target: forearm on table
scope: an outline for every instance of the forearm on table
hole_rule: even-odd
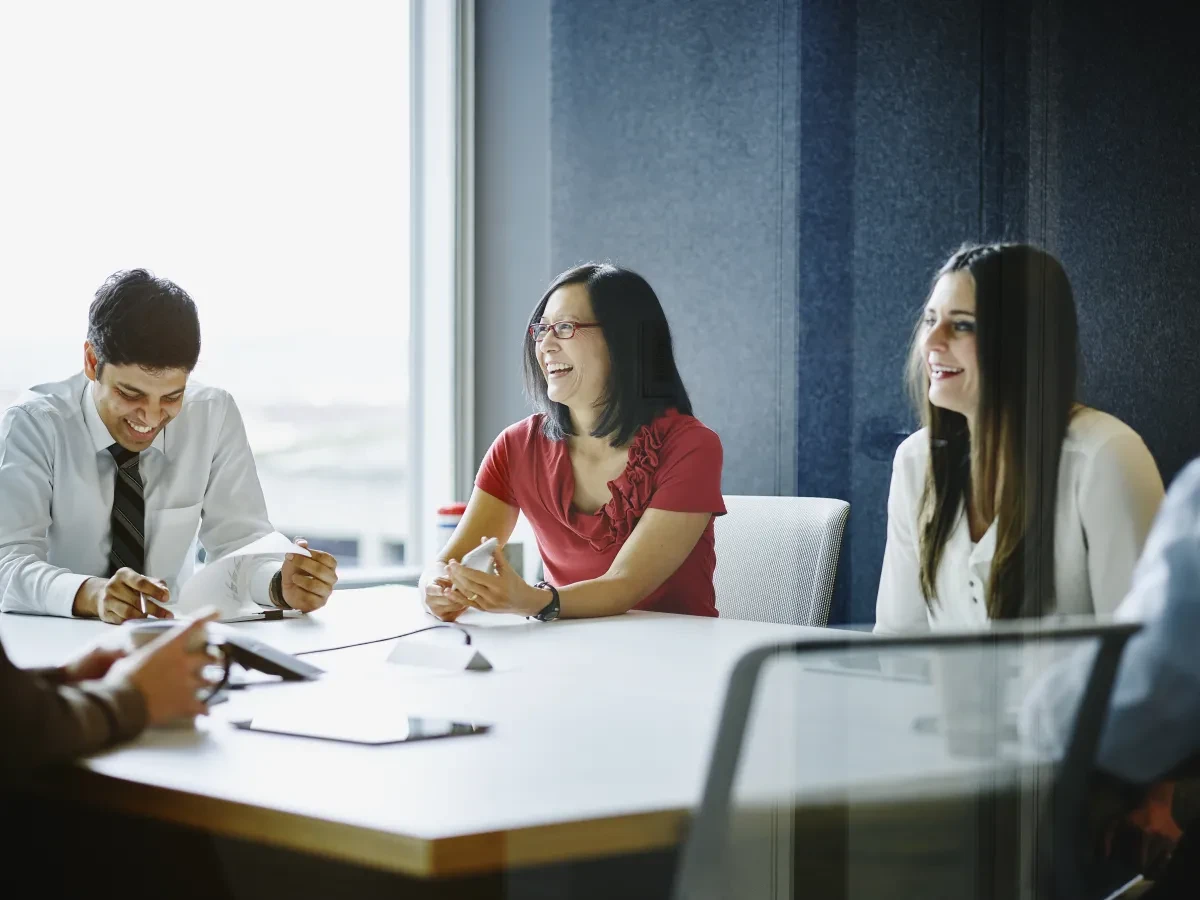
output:
[[[625,575],[607,573],[597,578],[558,588],[560,600],[560,618],[589,618],[619,615],[627,612],[653,592],[654,588],[647,589],[639,580]],[[548,603],[550,594],[546,591]]]
[[[17,669],[5,658],[0,658],[0,704],[5,722],[22,740],[0,742],[0,776],[6,782],[37,766],[64,761],[96,751],[140,732],[145,724],[146,713],[144,701],[136,689],[124,683],[86,682],[79,685],[56,684],[54,677],[44,678],[41,673]]]
[[[37,553],[24,549],[11,548],[0,561],[0,584],[4,585],[0,607],[8,611],[67,617],[74,615],[74,603],[81,586],[90,576],[75,573],[47,562]]]

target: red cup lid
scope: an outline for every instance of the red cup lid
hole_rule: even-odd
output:
[[[439,507],[437,510],[437,515],[462,515],[465,513],[467,506],[465,503],[455,503]]]

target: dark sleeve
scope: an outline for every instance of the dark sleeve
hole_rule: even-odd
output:
[[[30,770],[41,765],[67,761],[137,735],[145,726],[146,714],[144,701],[140,693],[129,684],[88,681],[77,685],[62,684],[62,670],[25,671],[12,664],[0,643],[0,719],[3,723],[3,734],[0,738],[0,782],[11,785]]]
[[[663,444],[659,466],[655,474],[654,491],[649,500],[649,507],[668,511],[683,512],[705,512],[722,515],[726,512],[721,491],[721,477],[723,462],[723,452],[720,440],[716,433],[700,424],[689,427],[676,428],[667,434]]]

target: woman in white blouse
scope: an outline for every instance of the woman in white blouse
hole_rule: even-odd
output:
[[[925,426],[902,443],[895,456],[888,506],[887,541],[878,596],[875,632],[896,634],[946,628],[983,627],[991,619],[1112,612],[1128,590],[1134,565],[1165,491],[1155,463],[1139,435],[1115,417],[1076,403],[1077,332],[1074,302],[1067,274],[1051,255],[1025,244],[967,246],[953,255],[939,271],[914,335],[909,364],[909,385]]]

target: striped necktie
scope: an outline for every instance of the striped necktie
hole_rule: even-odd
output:
[[[120,568],[127,567],[140,574],[144,574],[144,557],[145,553],[143,484],[139,471],[139,453],[124,449],[117,443],[108,448],[117,464],[111,519],[112,545],[109,556],[110,566],[110,578]]]

